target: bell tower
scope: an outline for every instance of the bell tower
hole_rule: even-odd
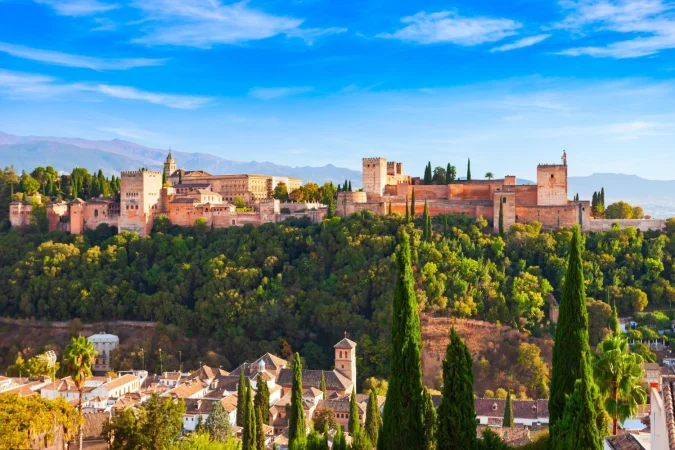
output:
[[[335,369],[352,381],[354,389],[356,390],[356,354],[355,352],[357,344],[346,337],[347,333],[345,331],[345,337],[334,346],[335,352]]]
[[[164,164],[164,168],[165,172],[167,178],[171,176],[177,169],[176,163],[172,155],[172,154],[171,150],[170,150]]]

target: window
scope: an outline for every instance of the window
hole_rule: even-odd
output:
[[[507,203],[507,199],[505,196],[503,199],[503,203],[506,204]]]
[[[94,211],[94,217],[98,217],[98,211],[96,208]]]

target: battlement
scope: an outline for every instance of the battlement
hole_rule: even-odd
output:
[[[536,167],[541,168],[559,168],[566,167],[566,165],[562,164],[553,164],[541,163]]]
[[[386,161],[385,158],[379,157],[372,157],[368,158],[363,158],[363,163],[379,163],[382,161]]]
[[[155,176],[162,176],[162,173],[157,171],[141,171],[137,170],[135,171],[121,171],[121,176],[126,177],[143,177],[144,175]]]

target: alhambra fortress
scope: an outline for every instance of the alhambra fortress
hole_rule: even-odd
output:
[[[285,183],[289,193],[303,185],[298,178],[250,174],[228,175],[212,175],[206,172],[179,170],[170,152],[164,164],[167,183],[162,185],[162,171],[122,171],[120,198],[102,197],[49,203],[46,208],[50,230],[62,230],[79,235],[104,223],[121,231],[137,232],[141,237],[149,234],[158,215],[164,215],[175,225],[190,226],[203,217],[209,225],[217,228],[280,222],[290,217],[306,217],[317,223],[327,215],[328,206],[316,203],[282,203],[272,197],[278,183]],[[458,180],[450,184],[436,185],[422,185],[418,179],[404,174],[403,164],[378,157],[362,159],[362,190],[355,192],[337,192],[336,214],[343,216],[365,211],[381,214],[394,213],[405,214],[407,204],[411,204],[414,191],[416,215],[421,215],[426,201],[431,216],[450,213],[459,213],[474,217],[482,216],[492,222],[494,230],[498,232],[500,208],[503,212],[505,229],[516,223],[540,222],[547,230],[579,224],[584,231],[609,230],[617,221],[623,226],[633,226],[643,231],[665,228],[664,220],[599,220],[592,218],[590,201],[569,201],[567,157],[559,164],[538,164],[536,185],[519,185],[515,176],[506,176],[502,179],[484,180]],[[10,202],[10,219],[12,227],[24,227],[30,224],[33,199]],[[235,198],[242,198],[249,206],[238,211],[233,202]]]

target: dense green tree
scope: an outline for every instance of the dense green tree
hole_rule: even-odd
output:
[[[478,448],[481,450],[513,450],[510,446],[504,442],[500,436],[490,429],[485,429],[482,434],[482,440]]]
[[[488,172],[485,174],[485,178],[489,180],[492,180],[494,178],[494,174],[492,172]]]
[[[425,200],[422,218],[423,230],[423,239],[424,241],[428,241],[430,240],[430,236],[428,234],[428,229],[427,225],[429,216],[427,201]]]
[[[411,197],[411,206],[410,211],[411,219],[414,220],[416,215],[415,200],[415,190],[413,187]]]
[[[435,450],[437,447],[437,438],[438,420],[436,411],[431,394],[428,389],[424,388],[423,395],[423,418],[425,433],[425,439],[424,448],[428,450]]]
[[[562,419],[562,414],[565,409],[566,398],[574,392],[574,383],[584,375],[581,371],[584,367],[579,361],[589,359],[590,353],[588,331],[588,319],[582,258],[582,239],[580,230],[578,226],[573,228],[562,300],[560,306],[558,323],[556,328],[555,341],[553,352],[553,371],[551,383],[551,393],[549,401],[550,421],[552,429],[552,439],[555,443],[556,423]]]
[[[471,181],[472,180],[471,171],[471,165],[470,158],[468,159],[467,170],[467,174],[466,179],[467,181]]]
[[[627,340],[617,334],[608,337],[597,346],[593,370],[594,377],[602,395],[606,398],[604,405],[605,409],[612,419],[612,431],[614,435],[618,434],[618,422],[635,416],[638,412],[640,407],[646,403],[647,393],[640,384],[644,377],[643,360],[640,355],[630,352]]]
[[[410,222],[410,213],[409,208],[408,197],[406,194],[405,211],[405,222],[408,223]]]
[[[289,417],[289,449],[293,450],[303,448],[306,438],[306,427],[304,413],[302,396],[303,392],[302,381],[302,364],[300,355],[297,351],[294,356],[294,360],[292,369],[293,373],[291,396],[291,403]]]
[[[227,442],[230,438],[232,434],[232,428],[229,415],[219,400],[213,403],[211,411],[205,422],[205,427],[212,439],[221,442]]]
[[[505,233],[504,214],[504,205],[503,198],[500,198],[499,215],[499,221],[498,225],[499,229],[499,235],[503,237]]]
[[[256,410],[256,414],[260,414],[261,418],[263,419],[265,424],[267,424],[267,420],[269,416],[270,400],[270,392],[269,387],[266,380],[262,373],[259,373],[256,379],[256,385],[257,389],[254,400],[254,407]]]
[[[423,180],[423,184],[428,185],[432,184],[432,173],[431,164],[429,161],[425,168]]]
[[[185,412],[185,405],[183,399],[176,401],[170,398],[164,399],[161,398],[154,392],[143,407],[139,430],[142,437],[142,449],[162,450],[166,448],[180,436]]]
[[[320,384],[319,388],[322,392],[324,401],[327,397],[327,392],[325,378],[324,372],[322,370],[321,375]]]
[[[347,445],[345,437],[342,429],[338,424],[336,435],[335,433],[332,450],[347,450]]]
[[[400,235],[399,244],[396,255],[398,270],[394,292],[391,335],[391,374],[389,380],[389,387],[383,413],[383,426],[378,438],[378,449],[404,448],[413,450],[425,448],[425,433],[423,421],[423,392],[421,364],[421,348],[420,321],[418,313],[411,262],[409,237],[403,230]]]
[[[514,428],[515,424],[514,425],[514,420],[512,402],[511,394],[512,393],[508,392],[506,400],[506,404],[504,413],[503,424],[504,427]]]
[[[265,442],[266,438],[264,429],[264,425],[268,425],[267,424],[264,417],[268,416],[266,411],[265,416],[263,416],[263,411],[254,407],[255,414],[255,418],[256,432],[255,439],[256,443],[255,448],[257,450],[266,450]]]
[[[476,447],[476,419],[473,392],[473,363],[471,353],[453,327],[450,332],[450,341],[446,349],[446,355],[442,364],[443,374],[442,399],[438,409],[438,429],[437,434],[438,450],[453,450],[461,448],[472,449]]]

